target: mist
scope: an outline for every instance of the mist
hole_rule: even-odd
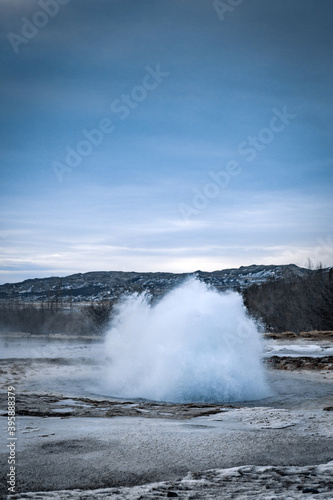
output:
[[[191,402],[224,402],[256,400],[267,397],[270,393],[262,363],[262,342],[258,328],[254,320],[249,317],[240,294],[233,292],[221,293],[195,278],[192,278],[170,292],[155,304],[150,304],[150,297],[145,294],[133,294],[125,298],[118,304],[109,330],[106,335],[105,350],[111,361],[106,370],[104,390],[111,396],[123,398],[142,398],[150,400],[184,403]]]

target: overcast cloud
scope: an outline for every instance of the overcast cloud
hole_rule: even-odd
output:
[[[238,2],[219,2],[191,0],[0,0],[1,104],[1,239],[2,243],[1,282],[95,270],[166,271],[182,272],[220,269],[252,264],[305,264],[307,258],[333,266],[332,194],[333,6],[331,0],[246,0]]]

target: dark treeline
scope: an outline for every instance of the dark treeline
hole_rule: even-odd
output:
[[[317,270],[304,277],[291,276],[290,278],[282,280],[270,280],[260,285],[254,285],[243,291],[244,302],[251,315],[263,322],[266,329],[275,332],[292,331],[296,333],[302,331],[325,330],[333,330],[333,268],[324,270],[320,266]]]
[[[19,332],[48,335],[49,334],[62,333],[76,335],[101,335],[105,330],[108,324],[112,307],[112,302],[91,305],[78,308],[72,308],[66,309],[58,307],[38,307],[32,304],[21,305],[13,304],[0,304],[0,331],[7,332]]]

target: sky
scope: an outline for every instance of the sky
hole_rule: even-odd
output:
[[[331,0],[19,0],[0,0],[1,107],[0,120],[1,142],[1,246],[0,283],[17,282],[27,279],[94,271],[182,272],[209,271],[256,264],[295,264],[306,267],[308,261],[333,266],[332,190],[333,30],[333,4]]]

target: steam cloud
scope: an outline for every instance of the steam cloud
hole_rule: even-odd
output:
[[[125,398],[142,398],[159,401],[178,402],[207,402],[246,401],[264,398],[270,394],[261,360],[262,350],[260,335],[254,321],[248,317],[241,296],[237,292],[219,293],[194,277],[170,292],[155,305],[151,305],[146,294],[134,294],[124,299],[118,306],[115,318],[107,335],[105,347],[111,361],[107,371],[106,390],[111,396]]]

